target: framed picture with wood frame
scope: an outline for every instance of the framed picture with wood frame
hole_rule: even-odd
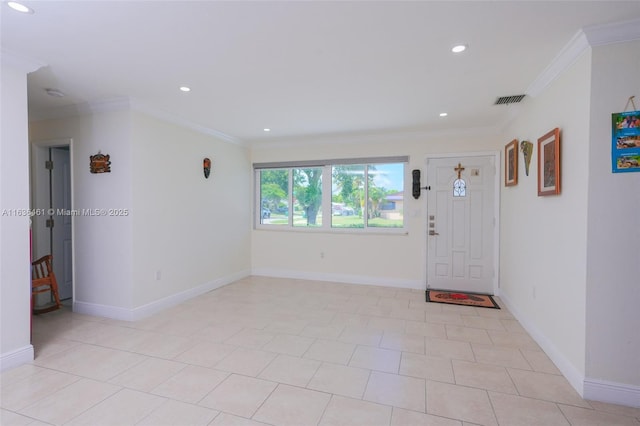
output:
[[[505,186],[513,186],[517,185],[518,181],[518,143],[517,139],[515,139],[509,143],[505,147]]]
[[[555,128],[538,139],[538,196],[555,195],[560,194],[561,184],[560,139],[560,128]]]

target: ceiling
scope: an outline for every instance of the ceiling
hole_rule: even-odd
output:
[[[568,42],[584,27],[640,18],[640,1],[411,1],[335,1],[257,1],[24,1],[35,13],[22,15],[1,4],[1,49],[47,65],[28,76],[30,117],[42,117],[66,105],[127,99],[157,113],[219,133],[231,140],[253,143],[304,139],[309,137],[398,132],[423,132],[491,128],[505,124],[514,105],[493,105],[499,96],[524,94]],[[44,88],[55,88],[66,94],[63,98],[48,96]],[[451,46],[462,43],[468,45],[467,52],[452,54]],[[191,92],[180,92],[179,86],[190,86]]]

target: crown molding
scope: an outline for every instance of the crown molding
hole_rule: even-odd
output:
[[[23,55],[18,54],[9,50],[5,48],[2,48],[0,57],[1,57],[2,66],[6,65],[24,72],[25,74],[28,73],[33,72],[47,65],[46,63],[37,60]]]
[[[559,52],[545,69],[533,82],[527,89],[525,93],[530,96],[535,97],[539,96],[556,78],[564,72],[589,48],[589,44],[586,35],[581,29],[573,37]]]
[[[451,138],[484,135],[494,136],[498,134],[498,127],[489,126],[488,127],[458,128],[451,128],[440,130],[421,130],[411,131],[393,130],[381,131],[373,133],[369,132],[362,132],[316,135],[302,136],[294,136],[276,139],[272,138],[266,139],[255,139],[247,142],[251,147],[260,149],[265,148],[279,148],[298,147],[301,145],[364,144],[369,143],[390,143],[391,141],[414,142],[422,142],[428,139],[447,137]]]
[[[206,127],[192,121],[182,118],[144,102],[134,99],[131,101],[131,108],[136,111],[141,112],[164,121],[179,125],[204,134],[209,135],[230,143],[243,146],[245,145],[244,141],[226,134],[220,131]]]
[[[166,122],[172,123],[207,135],[212,136],[227,142],[239,145],[244,145],[243,141],[218,131],[179,117],[138,100],[125,97],[80,103],[41,110],[30,111],[30,121],[38,121],[67,118],[77,116],[87,115],[110,112],[130,110],[140,112]]]
[[[569,42],[565,45],[551,62],[545,69],[534,81],[525,92],[529,96],[535,97],[541,94],[556,78],[570,67],[585,51],[591,47],[640,40],[640,19],[586,27],[578,31]]]
[[[609,24],[586,27],[583,29],[590,46],[596,46],[640,40],[640,19],[631,20]]]

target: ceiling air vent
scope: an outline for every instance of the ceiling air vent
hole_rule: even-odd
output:
[[[497,98],[495,105],[508,104],[515,103],[519,103],[526,95],[523,94],[521,95],[505,96]]]

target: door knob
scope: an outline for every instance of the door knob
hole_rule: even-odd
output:
[[[429,235],[432,236],[436,236],[440,234],[438,233],[434,230],[429,230]]]

